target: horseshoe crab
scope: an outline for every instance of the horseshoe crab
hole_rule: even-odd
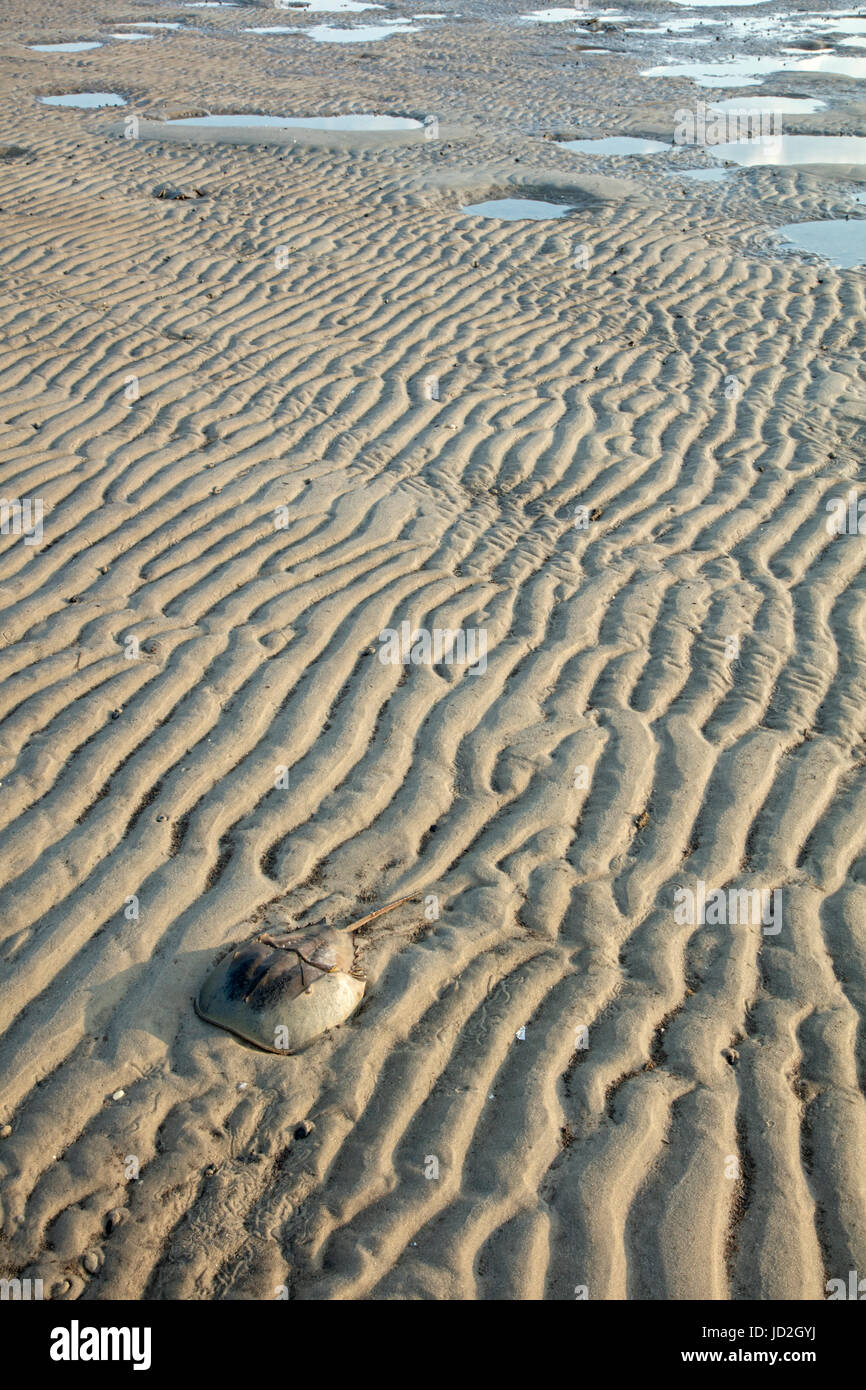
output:
[[[264,932],[220,961],[204,980],[194,1005],[200,1017],[269,1052],[295,1052],[324,1032],[344,1022],[356,1008],[365,991],[365,982],[349,973],[354,961],[353,931],[412,899],[413,894],[390,903],[339,929],[319,923],[277,935]]]

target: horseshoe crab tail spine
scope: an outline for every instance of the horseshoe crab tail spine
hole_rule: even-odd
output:
[[[351,923],[346,927],[341,930],[354,931],[382,915],[408,902],[417,900],[420,895],[416,893],[406,896],[382,907]]]

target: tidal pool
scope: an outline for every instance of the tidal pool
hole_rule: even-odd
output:
[[[540,10],[518,17],[525,22],[548,23],[557,23],[593,20],[602,21],[622,21],[631,17],[614,10],[591,11],[569,7],[555,7]]]
[[[722,167],[712,167],[687,170],[681,170],[671,171],[674,176],[701,182],[722,182],[728,178],[730,171]]]
[[[768,0],[672,0],[672,2],[690,8],[728,8],[749,6],[764,3]]]
[[[860,80],[866,78],[866,56],[859,57],[855,56],[847,57],[838,53],[823,53],[799,59],[790,70],[802,72],[817,72],[841,75]]]
[[[672,144],[650,139],[626,136],[614,136],[597,139],[578,139],[560,142],[560,147],[578,152],[592,153],[604,155],[623,155],[653,154],[663,151],[670,151]]]
[[[419,32],[411,22],[396,20],[384,22],[380,25],[358,26],[344,29],[326,25],[315,26],[308,28],[276,26],[244,30],[243,32],[262,34],[296,33],[317,42],[350,43],[360,43],[381,41],[395,34],[411,32],[415,33]]]
[[[798,249],[819,255],[838,267],[852,269],[866,265],[866,219],[837,219],[790,224],[777,229],[778,235]]]
[[[368,3],[363,0],[307,0],[301,5],[276,5],[277,9],[287,12],[304,13],[358,13],[366,10],[386,8],[382,4],[372,0]]]
[[[751,96],[715,100],[707,104],[709,109],[748,115],[754,113],[811,114],[826,108],[827,102],[816,98],[799,98],[779,96]]]
[[[859,79],[866,78],[866,56],[850,57],[836,53],[823,53],[806,57],[797,56],[779,57],[768,55],[741,55],[717,62],[703,62],[664,64],[642,71],[641,75],[647,77],[689,77],[699,86],[711,88],[759,85],[767,75],[777,72],[825,72]]]
[[[643,77],[689,77],[698,85],[705,87],[719,87],[759,85],[764,76],[776,71],[786,61],[763,55],[743,56],[716,62],[694,62],[662,64],[640,72]]]
[[[358,114],[324,117],[294,118],[276,116],[237,113],[173,119],[161,123],[172,128],[238,129],[243,128],[288,129],[306,129],[324,131],[343,131],[384,132],[423,129],[423,122],[413,118],[384,115]]]
[[[642,24],[637,28],[627,28],[625,32],[638,35],[649,34],[691,33],[695,30],[720,30],[722,40],[734,37],[754,37],[793,42],[810,35],[823,34],[823,41],[829,42],[837,34],[866,34],[866,17],[845,16],[845,11],[832,11],[819,15],[814,13],[789,11],[769,14],[729,15],[713,15],[673,16],[649,25]]]
[[[62,52],[82,52],[92,50],[103,46],[100,41],[84,41],[80,42],[74,42],[51,44],[41,44],[27,45],[28,50],[47,53]]]
[[[70,107],[85,109],[91,109],[103,107],[114,107],[126,105],[125,99],[116,93],[94,92],[87,93],[74,93],[40,97],[40,103],[51,106]]]
[[[811,164],[844,164],[849,165],[866,164],[866,136],[828,136],[789,134],[768,136],[752,141],[737,141],[704,147],[712,157],[730,161],[743,166],[799,166]]]
[[[462,206],[461,211],[464,215],[476,216],[503,220],[542,220],[561,217],[574,210],[573,205],[563,205],[541,200],[520,199],[513,198],[483,202],[478,204]]]

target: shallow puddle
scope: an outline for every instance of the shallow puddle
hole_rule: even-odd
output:
[[[640,73],[645,77],[688,77],[698,85],[709,88],[738,86],[759,85],[764,76],[776,71],[786,61],[768,56],[743,56],[711,63],[691,62],[658,65]]]
[[[720,31],[719,37],[724,41],[734,37],[753,37],[792,43],[808,39],[816,45],[831,40],[838,34],[866,34],[866,18],[849,16],[841,18],[843,11],[831,12],[821,15],[805,12],[785,12],[768,14],[728,15],[703,14],[684,17],[667,17],[650,25],[642,24],[637,28],[628,28],[625,32],[640,36],[679,33],[692,34],[695,30]],[[708,42],[712,40],[692,38],[691,42]]]
[[[75,42],[51,44],[42,44],[26,45],[30,51],[49,53],[62,52],[82,52],[92,50],[103,46],[100,41]]]
[[[674,176],[701,182],[721,182],[729,178],[729,171],[723,167],[713,167],[688,170],[680,170],[674,171]]]
[[[806,57],[795,56],[777,57],[770,55],[740,55],[728,60],[708,63],[704,62],[663,64],[641,72],[643,77],[688,77],[700,86],[710,88],[759,85],[765,77],[776,72],[818,72],[841,75],[859,79],[866,78],[866,57],[849,57],[836,53],[824,53]]]
[[[704,25],[706,21],[695,19],[676,19],[672,18],[669,22],[663,25],[632,27],[626,27],[625,33],[642,37],[668,34],[691,29],[700,25]]]
[[[395,34],[414,32],[419,32],[411,21],[389,21],[379,26],[361,26],[345,29],[324,25],[303,30],[304,36],[319,42],[348,43],[371,42],[381,41]]]
[[[303,4],[276,7],[290,17],[304,17],[310,14],[324,13],[356,14],[386,7],[374,0],[368,3],[364,0],[306,0]],[[249,27],[242,32],[261,34],[280,34],[302,32],[310,32],[297,26],[277,25]],[[438,16],[415,16],[417,18]]]
[[[286,6],[285,10],[289,12],[294,11],[301,14],[314,13],[358,13],[368,10],[386,8],[382,4],[372,0],[368,4],[362,0],[305,0],[304,4]],[[276,6],[282,10],[284,6]]]
[[[672,0],[672,2],[689,8],[710,8],[723,9],[748,6],[765,3],[767,0]]]
[[[417,130],[423,128],[423,123],[415,118],[365,114],[322,117],[296,118],[241,113],[237,114],[213,115],[168,120],[161,124],[172,128],[237,129],[245,128],[284,129],[302,129],[326,131],[383,132]]]
[[[603,22],[622,21],[631,17],[615,10],[591,11],[569,7],[555,7],[540,10],[518,17],[524,22],[547,23],[584,22],[591,19]]]
[[[779,96],[756,96],[752,97],[738,97],[716,100],[707,104],[710,111],[734,112],[747,115],[768,113],[791,114],[811,114],[826,108],[827,103],[817,98],[798,98]]]
[[[818,254],[840,268],[853,268],[866,265],[866,219],[839,219],[790,224],[777,229],[779,235],[787,242],[801,250]]]
[[[74,93],[40,97],[40,103],[51,106],[70,107],[85,109],[93,109],[103,107],[114,107],[126,105],[125,99],[115,93],[91,92],[89,93]]]
[[[586,18],[585,12],[572,8],[565,8],[561,7],[537,11],[520,17],[524,22],[556,23],[580,20]]]
[[[672,146],[670,142],[666,143],[651,139],[625,136],[614,136],[597,139],[579,139],[560,142],[560,147],[574,151],[604,155],[628,155],[651,154],[671,150]]]
[[[825,136],[790,134],[782,134],[775,136],[767,136],[754,141],[746,140],[704,147],[712,157],[730,161],[743,166],[799,166],[813,164],[829,165],[840,164],[851,165],[866,164],[866,136]]]
[[[543,220],[551,218],[558,218],[573,210],[573,205],[563,205],[540,200],[520,199],[501,199],[462,207],[461,212],[465,215],[477,216],[502,220]]]
[[[860,80],[866,78],[866,57],[847,56],[837,53],[824,53],[800,59],[793,64],[791,70],[802,72],[817,72],[841,75]]]
[[[262,34],[297,33],[316,42],[349,43],[361,43],[381,41],[396,34],[411,32],[415,33],[419,32],[411,22],[398,20],[386,22],[381,25],[357,26],[350,28],[341,28],[325,25],[315,26],[308,28],[296,28],[276,26],[244,30],[243,32]]]

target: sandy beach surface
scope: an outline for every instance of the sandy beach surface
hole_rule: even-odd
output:
[[[766,5],[693,9],[659,0],[534,19],[514,0],[389,0],[378,8],[180,5],[169,0],[7,0],[0,15],[0,882],[0,1275],[38,1279],[56,1300],[818,1300],[866,1264],[866,780],[866,543],[858,527],[866,401],[864,271],[794,246],[779,229],[817,221],[866,232],[866,162],[855,143],[803,164],[722,163],[707,146],[673,143],[677,114],[728,97],[793,98],[784,133],[866,138],[866,11]],[[405,894],[415,898],[358,933],[353,970],[366,989],[356,1013],[297,1053],[262,1052],[197,1016],[193,1002],[210,969],[269,918],[341,925]],[[372,114],[403,118],[398,129],[359,130],[165,124],[215,114],[308,118]],[[516,221],[462,210],[506,199],[557,205]],[[661,143],[633,154],[570,145],[617,135]],[[84,93],[113,97],[95,108],[41,100]],[[442,631],[461,634],[462,653],[435,648]],[[644,73],[703,62],[707,73]]]

